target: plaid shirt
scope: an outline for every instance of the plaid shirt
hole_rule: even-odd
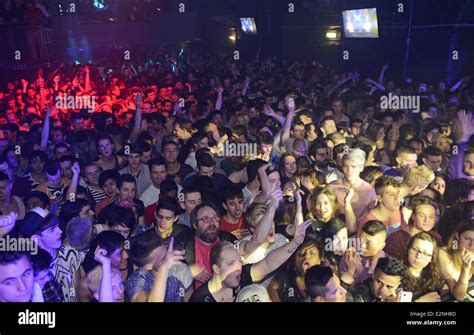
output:
[[[42,291],[44,299],[44,302],[64,302],[64,297],[60,286],[52,275],[51,272],[49,275],[50,279],[44,286]]]

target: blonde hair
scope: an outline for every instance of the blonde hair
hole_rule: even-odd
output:
[[[412,188],[418,187],[422,188],[426,188],[430,183],[434,181],[435,177],[435,173],[423,165],[419,165],[421,166],[416,166],[409,169],[403,180],[403,183]]]
[[[354,162],[363,168],[365,165],[366,159],[366,155],[364,151],[358,148],[354,148],[356,149],[351,149],[348,153],[343,156],[343,161],[350,160]]]
[[[102,277],[102,266],[98,264],[95,268],[90,271],[87,275],[87,283],[89,291],[93,294],[97,292],[100,289]],[[116,269],[112,268],[111,271],[111,278],[115,275],[119,275],[121,276],[120,272]]]
[[[344,135],[339,132],[337,132],[330,135],[330,137],[331,141],[335,144],[333,145],[336,146],[340,144],[346,144],[346,140],[344,136]]]

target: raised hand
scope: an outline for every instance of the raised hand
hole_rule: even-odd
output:
[[[180,264],[184,259],[185,250],[174,250],[174,237],[171,237],[170,240],[168,247],[167,253],[165,257],[161,266],[163,269],[168,270],[175,265],[176,265]]]
[[[202,283],[206,283],[211,278],[211,274],[206,270],[204,266],[197,264],[193,264],[189,266],[190,271],[194,279]]]
[[[275,190],[271,193],[270,204],[271,207],[277,209],[281,201],[283,198],[283,194],[281,190],[282,189],[279,189]]]
[[[352,248],[347,250],[344,257],[345,257],[345,261],[347,265],[348,272],[352,274],[354,274],[357,270],[358,269],[362,267],[361,258],[359,254],[355,249]]]
[[[463,249],[462,254],[463,267],[465,267],[468,272],[471,268],[474,261],[474,253],[470,251],[467,249]]]
[[[351,201],[353,198],[355,194],[355,190],[352,186],[351,188],[346,189],[346,194],[344,199],[345,203],[351,202]]]
[[[78,176],[80,175],[80,167],[79,163],[75,162],[71,168],[71,169],[73,173],[73,175]]]
[[[303,223],[298,225],[296,225],[293,240],[297,245],[299,245],[304,241],[305,235],[307,228],[311,225],[311,221],[309,220],[308,220]]]
[[[110,265],[111,261],[110,257],[107,257],[107,251],[104,249],[100,248],[100,246],[98,246],[95,251],[94,254],[94,259],[99,263],[102,265]]]
[[[18,213],[14,212],[9,213],[11,214],[5,215],[1,215],[0,218],[0,238],[4,236],[10,232],[14,227],[17,219],[18,217]]]

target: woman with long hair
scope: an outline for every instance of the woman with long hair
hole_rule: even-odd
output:
[[[406,274],[402,282],[403,289],[413,293],[413,298],[415,302],[438,302],[441,300],[440,296],[441,290],[444,285],[444,281],[441,275],[438,255],[439,249],[436,241],[428,232],[421,232],[412,237],[408,244],[407,248],[404,255],[404,262],[407,268]]]
[[[321,264],[331,267],[333,273],[340,277],[340,260],[347,250],[349,245],[349,240],[348,236],[349,234],[347,227],[344,221],[336,217],[323,226],[320,235],[321,255]]]
[[[447,246],[441,249],[439,254],[439,258],[441,266],[441,273],[446,280],[453,298],[460,301],[474,301],[474,269],[473,265],[474,259],[474,219],[461,221],[458,225],[448,242]]]

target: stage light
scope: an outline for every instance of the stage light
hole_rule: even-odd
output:
[[[229,38],[230,40],[235,41],[236,40],[236,36],[234,35],[230,35]]]
[[[338,38],[338,36],[337,32],[333,31],[327,31],[326,34],[326,38],[330,40],[334,40]]]
[[[92,5],[93,3],[94,8],[98,10],[103,10],[107,9],[108,5],[107,1],[105,0],[93,0]]]

